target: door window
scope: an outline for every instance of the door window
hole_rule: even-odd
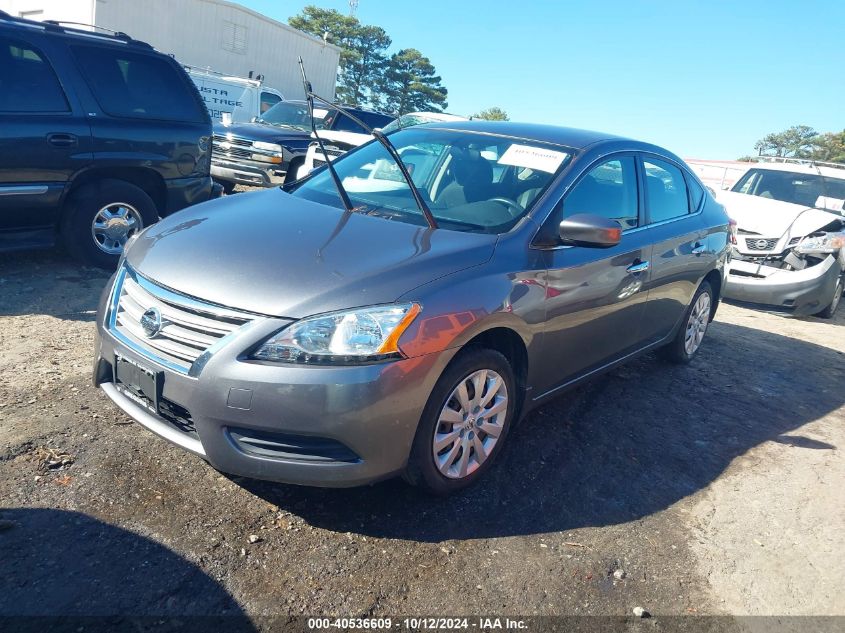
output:
[[[0,36],[0,112],[68,112],[70,107],[52,66],[41,53],[27,44]]]
[[[174,64],[165,59],[150,55],[102,47],[76,46],[73,50],[86,79],[100,105],[107,114],[120,117],[202,122],[206,115],[195,94]]]
[[[649,223],[656,223],[689,214],[689,199],[684,178],[680,169],[667,162],[650,158],[644,158],[646,203]]]
[[[589,213],[618,221],[626,230],[638,226],[638,193],[635,160],[630,155],[603,162],[589,171],[575,186],[563,200],[563,218],[579,213]]]

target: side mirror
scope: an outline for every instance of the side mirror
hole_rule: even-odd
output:
[[[622,226],[618,221],[587,213],[573,215],[563,220],[559,226],[559,235],[564,244],[568,244],[589,247],[607,248],[620,244],[622,233]]]

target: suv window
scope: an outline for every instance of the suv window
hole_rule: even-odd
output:
[[[278,103],[282,101],[281,97],[275,94],[267,92],[261,92],[260,114],[262,115],[266,112],[272,107]]]
[[[68,102],[52,66],[41,53],[29,45],[0,36],[0,112],[69,112]]]
[[[689,214],[689,199],[684,178],[680,169],[667,162],[651,158],[644,158],[646,200],[648,212],[649,223],[656,223]]]
[[[589,213],[619,221],[625,230],[638,226],[638,193],[635,160],[631,155],[613,159],[602,163],[590,170],[567,195],[563,202],[563,218],[579,213]]]
[[[107,114],[119,117],[190,121],[201,122],[205,120],[205,114],[186,79],[182,76],[173,63],[165,59],[146,54],[102,47],[74,46],[72,49],[87,81],[100,105]]]

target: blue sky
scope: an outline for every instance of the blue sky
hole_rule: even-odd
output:
[[[845,44],[845,2],[838,0],[649,0],[520,0],[360,0],[357,14],[362,23],[382,26],[394,40],[392,50],[414,46],[431,59],[449,92],[449,112],[466,115],[496,104],[506,110],[513,120],[549,123],[605,131],[657,143],[687,158],[733,159],[753,152],[753,144],[765,134],[806,123],[820,131],[841,131],[845,126]],[[269,0],[241,0],[242,4],[283,22],[308,2]],[[348,12],[348,0],[314,0],[313,5]]]

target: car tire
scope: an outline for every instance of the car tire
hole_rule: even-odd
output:
[[[699,350],[709,325],[714,303],[714,293],[709,282],[703,281],[696,292],[684,315],[682,324],[673,340],[658,351],[664,359],[677,364],[687,364],[693,359]]]
[[[71,193],[61,222],[60,231],[65,248],[72,256],[86,264],[109,269],[115,268],[122,252],[122,245],[129,237],[158,220],[158,213],[155,203],[141,188],[121,180],[107,179],[85,185]]]
[[[514,372],[506,358],[500,352],[480,347],[472,347],[463,351],[452,361],[436,384],[424,409],[417,431],[404,477],[410,483],[436,495],[445,495],[472,485],[489,470],[502,448],[515,415],[517,395]],[[480,399],[475,392],[475,385],[481,385]],[[464,405],[460,404],[460,389],[466,390],[463,395]],[[487,411],[497,411],[488,417],[483,414]],[[443,443],[438,453],[435,442]]]
[[[830,319],[834,317],[837,310],[841,302],[842,295],[845,290],[845,275],[840,275],[832,297],[831,301],[822,311],[818,312],[815,316],[826,319]]]

